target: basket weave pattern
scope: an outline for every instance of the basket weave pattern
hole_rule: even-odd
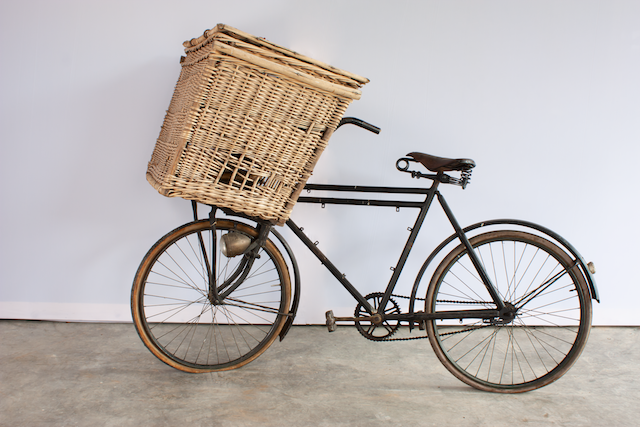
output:
[[[299,194],[350,102],[360,96],[357,89],[368,80],[323,64],[229,27],[221,25],[207,32],[203,36],[185,43],[186,57],[147,171],[147,179],[161,194],[171,197],[180,197],[226,208],[281,224],[287,220]]]

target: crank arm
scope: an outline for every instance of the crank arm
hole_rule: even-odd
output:
[[[369,321],[377,326],[381,324],[383,320],[384,320],[380,314],[376,314],[372,316],[354,317],[335,317],[332,310],[326,311],[326,325],[329,331],[332,332],[336,330],[336,322],[365,322]]]

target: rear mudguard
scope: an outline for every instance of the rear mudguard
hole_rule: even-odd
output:
[[[598,290],[593,275],[588,267],[586,262],[576,249],[565,239],[548,228],[527,221],[508,219],[500,219],[476,223],[463,229],[465,233],[484,227],[504,225],[516,225],[521,227],[533,229],[552,238],[563,247],[563,249],[573,256],[578,263],[583,274],[587,281],[591,298],[600,302]],[[422,278],[428,267],[438,254],[449,244],[457,238],[457,234],[453,234],[441,243],[430,255],[424,263],[416,278],[411,294],[409,305],[409,313],[414,313],[414,308],[419,285]]]

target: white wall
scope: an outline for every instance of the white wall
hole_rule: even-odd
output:
[[[597,281],[603,302],[594,308],[594,324],[640,324],[640,284],[635,266],[640,258],[637,218],[640,205],[635,166],[640,153],[640,2],[619,0],[599,1],[265,1],[157,0],[61,1],[6,0],[0,3],[0,175],[2,186],[0,209],[0,318],[129,321],[129,288],[139,261],[157,238],[190,218],[190,203],[160,196],[146,183],[144,174],[178,75],[183,42],[221,21],[371,79],[361,100],[353,103],[348,112],[383,128],[379,137],[353,127],[336,133],[316,170],[313,182],[391,185],[419,185],[394,169],[395,159],[411,151],[476,159],[478,166],[467,191],[451,188],[445,193],[463,225],[495,217],[517,217],[543,224],[561,233],[598,266]],[[365,293],[384,288],[415,212],[363,208],[298,206],[293,216]],[[354,304],[303,247],[294,244],[303,268],[303,292],[299,323],[320,323],[327,308],[347,316]],[[434,233],[417,246],[424,252],[450,231],[438,226],[425,229]],[[400,290],[409,288],[420,262],[412,262]],[[344,244],[367,242],[364,250]]]

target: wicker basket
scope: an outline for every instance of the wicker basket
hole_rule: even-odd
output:
[[[162,195],[178,197],[227,208],[250,216],[259,217],[281,225],[287,220],[296,201],[329,139],[351,101],[360,97],[359,89],[368,79],[340,70],[220,23],[216,28],[205,32],[203,36],[184,43],[186,56],[182,58],[182,69],[147,171],[147,179]]]

